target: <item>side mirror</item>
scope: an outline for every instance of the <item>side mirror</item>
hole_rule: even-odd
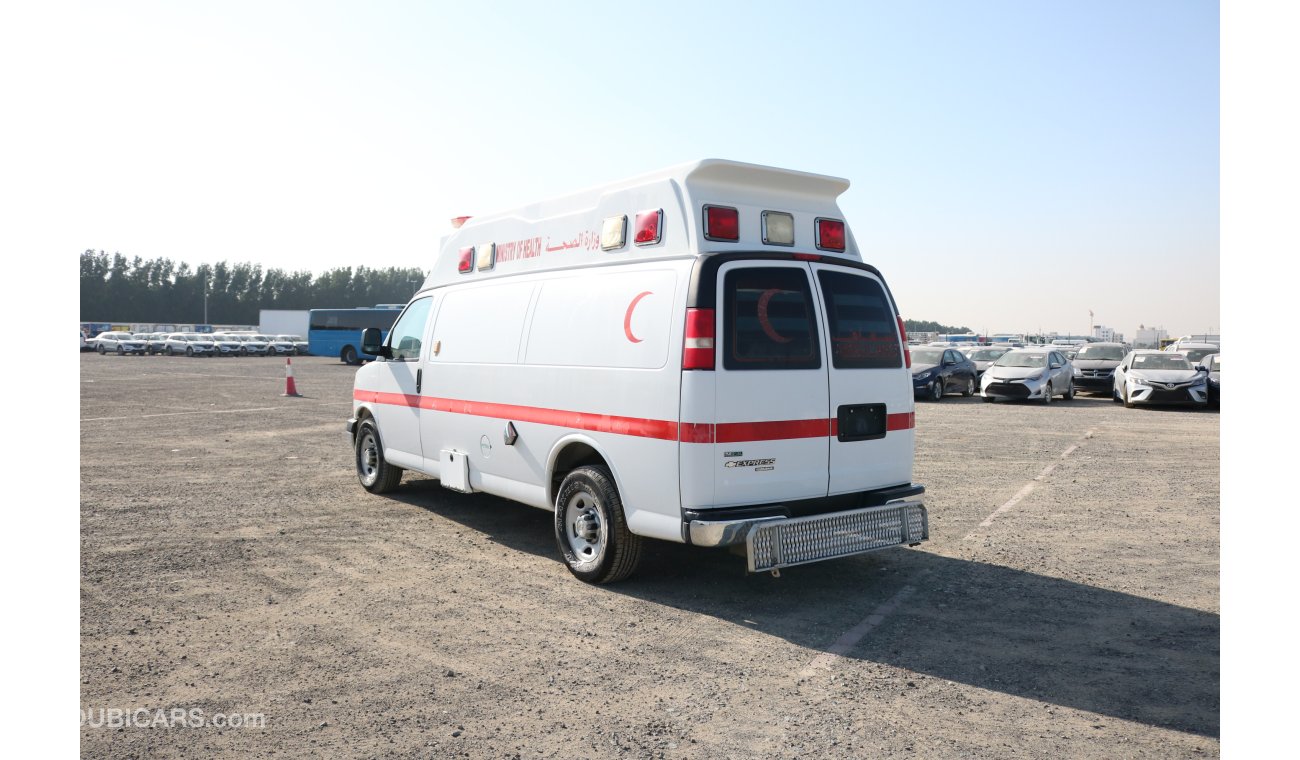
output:
[[[1209,371],[1207,367],[1201,364],[1196,364],[1194,369],[1199,372],[1207,372]]]
[[[363,329],[362,340],[362,352],[386,358],[391,358],[391,350],[386,346],[382,345],[382,334],[379,328],[372,327]]]
[[[1062,363],[1056,362],[1052,362],[1050,365],[1050,369],[1058,369],[1063,367]]]

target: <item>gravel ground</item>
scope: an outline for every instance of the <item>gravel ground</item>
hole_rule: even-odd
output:
[[[369,496],[356,482],[344,436],[353,370],[327,358],[298,358],[293,365],[302,398],[283,398],[283,364],[271,359],[198,359],[83,355],[81,365],[81,696],[93,723],[108,709],[173,710],[265,715],[265,727],[81,727],[82,752],[86,757],[277,756],[521,757],[1205,757],[1219,754],[1219,418],[1213,411],[1125,408],[1090,396],[1045,407],[957,398],[917,403],[916,480],[927,485],[932,541],[920,546],[747,577],[742,557],[652,541],[637,576],[613,587],[591,587],[574,580],[559,560],[546,512],[487,496],[456,494],[410,474],[392,497]]]

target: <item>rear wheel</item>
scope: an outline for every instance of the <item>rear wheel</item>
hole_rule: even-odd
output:
[[[344,347],[340,355],[340,360],[346,364],[353,365],[358,362],[358,356],[355,348],[351,345]]]
[[[1075,388],[1072,381],[1071,381],[1064,396],[1063,395],[1064,400],[1070,401],[1075,398]]]
[[[355,459],[358,476],[362,486],[371,493],[380,494],[393,490],[399,484],[403,470],[388,463],[383,455],[383,450],[376,424],[372,418],[367,418],[360,424],[354,444]]]
[[[961,394],[965,397],[970,397],[974,395],[976,390],[974,378],[968,378],[965,388]]]
[[[617,488],[608,470],[602,466],[584,466],[569,472],[560,486],[555,503],[554,526],[558,548],[572,574],[586,583],[599,584],[616,582],[630,576],[639,562],[642,545],[641,538],[628,530]]]

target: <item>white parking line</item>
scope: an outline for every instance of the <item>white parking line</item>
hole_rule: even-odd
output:
[[[1062,453],[1057,461],[1048,464],[1034,479],[1030,481],[1006,502],[998,508],[981,522],[976,529],[964,537],[963,540],[970,540],[977,536],[980,529],[990,527],[994,520],[1001,514],[1013,508],[1036,488],[1037,483],[1041,482],[1049,476],[1060,462],[1064,460],[1079,447],[1079,443],[1071,445]],[[1081,442],[1092,438],[1095,432],[1095,428],[1087,431],[1082,438]]]
[[[207,410],[124,416],[92,418],[84,418],[80,422],[127,420],[202,414],[222,414],[252,412],[277,411],[289,410],[301,404],[296,404],[276,407],[248,408],[237,409]],[[350,401],[338,401],[334,402],[309,402],[309,405],[331,405],[352,404]]]
[[[800,679],[813,676],[820,670],[828,670],[838,658],[848,653],[864,638],[898,608],[900,604],[915,591],[915,587],[909,585],[904,587],[892,597],[874,609],[870,614],[840,637],[823,652],[814,657],[799,674]]]

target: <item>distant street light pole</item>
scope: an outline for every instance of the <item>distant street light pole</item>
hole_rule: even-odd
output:
[[[208,279],[205,274],[204,287],[204,317],[203,321],[205,325],[208,324]]]

